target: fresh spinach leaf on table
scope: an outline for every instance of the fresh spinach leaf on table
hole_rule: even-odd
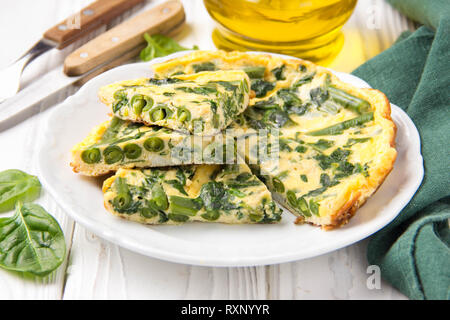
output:
[[[66,247],[63,233],[57,221],[39,205],[30,203],[26,204],[17,202],[15,214],[12,217],[0,218],[0,267],[10,270],[30,273],[39,276],[45,276],[60,266],[64,259],[66,251]]]
[[[192,49],[186,48],[180,45],[174,40],[169,37],[162,35],[158,34],[150,36],[148,33],[144,33],[144,38],[147,42],[147,47],[143,49],[140,53],[140,57],[142,61],[149,61],[155,58],[160,57],[166,56],[172,53],[180,51],[191,50],[196,50],[199,48],[195,45]]]
[[[17,201],[28,202],[32,201],[39,197],[41,189],[41,185],[37,177],[16,169],[11,169],[0,172],[0,212],[4,212],[13,210]]]

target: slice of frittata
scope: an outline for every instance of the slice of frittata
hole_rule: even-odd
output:
[[[187,133],[199,135],[214,135],[225,128],[245,110],[249,102],[250,86],[250,80],[246,73],[240,70],[227,71],[203,72],[187,75],[178,75],[172,78],[162,79],[150,79],[144,78],[119,82],[103,87],[99,91],[100,100],[112,108],[114,115],[119,118],[143,123],[147,125],[156,125]]]
[[[250,170],[246,164],[238,165],[204,165],[182,166],[176,168],[128,169],[119,169],[116,174],[105,181],[103,187],[105,208],[114,215],[137,222],[149,224],[179,224],[192,221],[211,222],[218,222],[231,224],[254,223],[275,223],[280,221],[282,212],[272,200],[271,195],[266,187]]]
[[[75,172],[89,176],[97,176],[123,168],[171,166],[186,164],[207,164],[224,163],[224,158],[233,160],[235,151],[233,138],[229,136],[230,142],[222,135],[205,137],[183,134],[169,129],[155,126],[145,126],[140,123],[135,123],[114,117],[93,129],[89,135],[80,143],[73,147],[71,165]]]
[[[378,188],[392,169],[396,157],[395,142],[395,126],[390,118],[390,105],[384,94],[376,90],[368,89],[358,89],[344,83],[324,70],[319,70],[312,78],[300,85],[295,82],[288,88],[282,88],[255,103],[247,109],[241,122],[234,124],[234,128],[245,133],[238,137],[238,151],[252,167],[256,169],[276,200],[298,216],[297,223],[305,222],[331,229],[346,224],[356,211]],[[275,139],[266,139],[270,142],[265,149],[258,144],[262,137],[257,135],[259,129],[266,129]],[[260,152],[265,150],[267,154]]]

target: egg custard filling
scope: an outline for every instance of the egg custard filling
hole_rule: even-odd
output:
[[[218,222],[231,224],[254,223],[274,223],[280,221],[282,212],[272,200],[271,195],[266,187],[250,170],[246,164],[239,165],[204,165],[182,166],[175,168],[168,167],[136,170],[128,169],[119,169],[115,175],[105,180],[103,187],[105,208],[113,214],[125,219],[147,224],[179,224],[192,221],[209,222]]]
[[[229,137],[227,142],[222,135],[206,137],[183,134],[170,129],[156,126],[146,126],[141,123],[130,122],[114,117],[94,128],[84,140],[72,148],[72,159],[71,164],[73,171],[88,176],[99,176],[123,168],[135,168],[169,166],[176,166],[186,164],[208,164],[223,163],[223,156],[234,152],[234,144],[233,137]],[[222,152],[221,154],[215,153],[219,148]]]
[[[122,119],[152,125],[161,126],[186,133],[194,133],[198,135],[213,135],[225,128],[245,110],[249,102],[250,86],[250,79],[243,70],[230,70],[228,71],[202,72],[188,75],[178,75],[172,78],[158,79],[152,79],[144,78],[119,82],[103,87],[99,90],[100,100],[111,107],[115,116]]]

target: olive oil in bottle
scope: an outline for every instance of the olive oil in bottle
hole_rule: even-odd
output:
[[[212,18],[219,24],[213,33],[213,41],[218,48],[228,50],[253,50],[275,52],[296,56],[317,62],[326,60],[335,55],[343,46],[343,36],[340,29],[350,16],[358,0],[204,0],[205,5]]]

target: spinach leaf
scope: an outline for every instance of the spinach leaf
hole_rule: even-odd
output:
[[[204,71],[213,71],[217,70],[216,66],[214,63],[210,62],[203,62],[205,63],[197,64],[192,65],[192,67],[195,73],[201,72]]]
[[[334,144],[334,142],[329,140],[321,139],[314,143],[309,143],[309,144],[318,150],[322,151],[327,149],[333,146]]]
[[[331,187],[336,185],[340,182],[336,180],[331,180],[330,176],[328,174],[324,173],[322,173],[320,177],[320,183],[321,183],[323,187]]]
[[[251,88],[255,93],[256,97],[259,98],[266,96],[267,92],[273,90],[275,87],[276,86],[272,83],[264,80],[258,79],[251,81]]]
[[[188,195],[185,190],[182,183],[179,182],[181,181],[175,180],[166,180],[165,182],[169,184],[176,189],[181,193],[187,196],[189,196]]]
[[[285,70],[285,66],[284,64],[279,67],[272,69],[271,71],[274,75],[277,80],[283,80],[287,79],[283,76],[284,68]]]
[[[0,219],[0,267],[10,270],[29,273],[40,276],[45,276],[60,266],[64,259],[66,250],[64,235],[57,221],[40,206],[36,204],[23,204],[18,201],[14,216]]]
[[[329,98],[329,94],[327,90],[324,88],[318,87],[311,90],[310,93],[311,100],[319,106],[320,106]]]
[[[13,210],[17,201],[28,202],[32,201],[39,197],[41,189],[41,185],[37,177],[28,174],[22,171],[14,169],[4,171],[0,172],[0,212],[4,212]]]
[[[148,33],[144,33],[144,38],[147,42],[147,47],[143,49],[140,53],[140,57],[142,61],[149,61],[157,57],[163,57],[175,52],[187,50],[192,50],[181,46],[174,40],[166,36],[158,34],[150,36]],[[197,51],[198,47],[195,45],[192,49]]]
[[[267,124],[269,124],[276,128],[280,128],[282,127],[289,122],[293,121],[290,119],[288,114],[284,111],[280,109],[273,109],[265,112],[263,119],[263,121]]]
[[[243,68],[244,72],[246,72],[250,79],[260,79],[264,78],[266,67],[262,66],[255,66],[251,67],[247,67]]]
[[[277,96],[281,98],[284,102],[284,107],[286,108],[297,105],[298,106],[302,105],[302,101],[301,100],[295,93],[295,91],[291,91],[290,89],[284,88],[282,89],[281,89],[277,92]]]
[[[119,118],[115,117],[113,117],[110,122],[107,129],[105,131],[101,138],[101,139],[98,144],[104,144],[112,141],[119,133],[125,126],[125,121]]]
[[[202,186],[199,196],[202,200],[206,210],[209,211],[221,209],[226,210],[231,210],[238,208],[228,200],[230,195],[226,190],[222,182],[210,181]]]

